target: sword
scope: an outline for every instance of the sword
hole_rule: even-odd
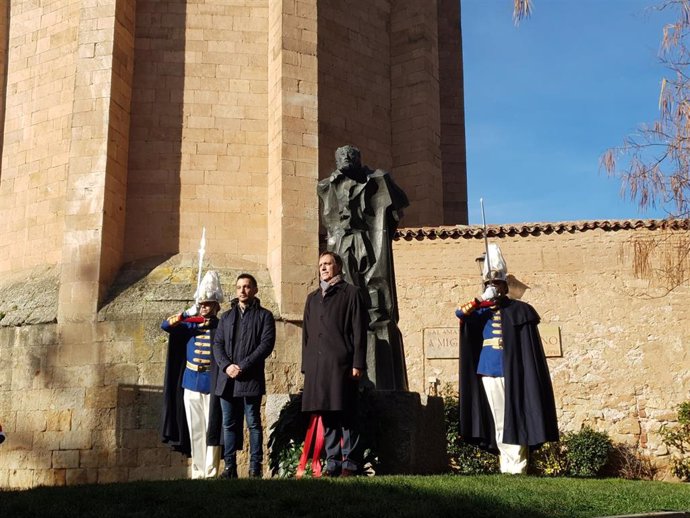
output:
[[[483,232],[485,247],[485,263],[487,267],[487,274],[490,281],[491,273],[489,254],[488,243],[487,229],[484,209],[483,198],[480,198],[480,202],[482,217],[483,228]]]
[[[203,259],[205,252],[206,243],[205,232],[205,226],[202,229],[202,236],[200,242],[200,247],[198,251],[199,255],[198,269],[197,284],[196,292],[195,301],[198,305],[198,300],[200,296],[199,292],[201,280],[202,273]]]

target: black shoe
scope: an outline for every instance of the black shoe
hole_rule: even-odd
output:
[[[263,475],[261,470],[260,469],[258,470],[250,470],[249,473],[249,478],[256,478],[260,479],[263,478]]]
[[[236,467],[231,467],[229,468],[225,468],[223,472],[221,473],[220,478],[223,479],[237,479],[238,477]]]

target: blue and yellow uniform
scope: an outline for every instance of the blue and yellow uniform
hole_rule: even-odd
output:
[[[495,303],[488,305],[483,305],[476,298],[458,308],[455,315],[464,323],[471,320],[474,326],[483,326],[483,346],[481,351],[477,368],[477,374],[485,376],[498,377],[504,376],[503,361],[503,335],[501,325],[501,308]]]
[[[186,363],[181,385],[186,389],[205,394],[211,394],[211,378],[210,369],[213,362],[211,340],[211,329],[217,328],[218,318],[212,317],[201,322],[191,322],[183,320],[182,315],[176,314],[163,321],[161,328],[170,333],[177,333],[186,335]]]
[[[175,449],[184,453],[192,458],[192,478],[212,478],[216,476],[219,468],[220,452],[221,415],[220,402],[211,390],[215,382],[217,369],[212,354],[212,340],[219,321],[216,316],[185,318],[187,313],[180,313],[165,319],[160,327],[170,334],[166,367],[166,382],[164,386],[164,407],[163,440]],[[180,416],[186,423],[186,429],[181,431]]]

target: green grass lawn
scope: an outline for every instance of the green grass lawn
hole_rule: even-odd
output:
[[[159,517],[303,517],[309,516],[336,517],[392,516],[397,517],[438,517],[447,516],[470,517],[594,517],[668,510],[690,511],[690,485],[614,479],[571,479],[492,475],[467,477],[448,475],[444,476],[386,476],[369,478],[284,480],[278,479],[263,480],[165,481],[62,487],[46,487],[23,491],[0,491],[0,518],[39,517],[150,518]]]

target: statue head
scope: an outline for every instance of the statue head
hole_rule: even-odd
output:
[[[337,148],[335,154],[336,168],[341,171],[356,170],[354,171],[361,169],[361,154],[359,149],[353,146],[348,145]]]

